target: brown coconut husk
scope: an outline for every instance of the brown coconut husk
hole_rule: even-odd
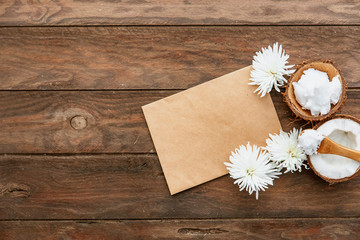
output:
[[[356,176],[360,173],[360,166],[357,170],[352,176],[347,177],[339,179],[334,179],[326,177],[322,175],[318,172],[316,170],[312,164],[311,161],[311,159],[308,155],[308,163],[311,168],[314,172],[314,173],[327,182],[331,184],[339,183],[340,182],[344,182],[349,180]],[[330,117],[329,118],[318,123],[312,128],[315,130],[316,130],[323,124],[328,121],[335,119],[341,118],[346,119],[350,119],[360,124],[360,120],[352,116],[348,115],[341,114],[337,114]]]
[[[333,61],[327,60],[309,61],[311,60],[303,62],[302,64],[296,66],[297,68],[295,72],[291,75],[285,93],[285,101],[289,107],[296,116],[301,118],[312,122],[315,121],[320,121],[325,119],[336,113],[346,101],[346,94],[347,86],[342,73],[337,67]],[[330,80],[337,75],[340,75],[340,79],[342,86],[342,92],[339,100],[336,105],[331,105],[331,108],[328,114],[317,116],[313,116],[309,110],[304,110],[301,106],[297,101],[294,93],[294,89],[292,83],[299,81],[302,75],[305,70],[310,69],[308,68],[313,68],[317,70],[322,71],[327,73]]]

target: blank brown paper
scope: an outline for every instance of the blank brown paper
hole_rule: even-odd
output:
[[[228,161],[232,151],[240,145],[249,143],[263,146],[269,133],[278,133],[281,127],[277,114],[269,94],[262,98],[258,95],[253,93],[256,87],[248,85],[250,76],[251,66],[249,66],[152,103],[142,107],[171,195],[227,174],[224,162]]]

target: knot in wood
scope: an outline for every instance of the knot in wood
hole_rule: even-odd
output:
[[[24,184],[12,183],[8,183],[4,185],[0,185],[0,197],[2,197],[6,196],[12,198],[26,198],[30,196],[30,186]]]
[[[87,127],[87,122],[86,118],[85,118],[82,116],[74,116],[70,121],[70,123],[72,127],[73,128],[77,130],[83,129]]]

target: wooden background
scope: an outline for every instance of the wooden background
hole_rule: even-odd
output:
[[[251,64],[252,57],[260,48],[279,41],[291,56],[290,63],[298,63],[307,59],[333,59],[343,71],[349,87],[347,102],[340,112],[360,117],[360,1],[305,1],[301,0],[273,1],[145,0],[77,0],[0,0],[0,239],[278,239],[360,239],[360,177],[341,184],[329,186],[310,170],[284,175],[267,192],[262,192],[258,201],[244,192],[240,192],[229,177],[225,176],[174,196],[170,196],[155,150],[140,107],[146,104]],[[303,121],[295,121],[280,94],[272,93],[273,99],[284,130],[303,125]]]

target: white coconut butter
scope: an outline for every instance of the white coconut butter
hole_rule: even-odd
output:
[[[351,176],[355,174],[357,170],[360,166],[360,163],[351,159],[337,155],[329,154],[318,154],[310,156],[310,160],[315,170],[323,176],[333,179],[339,179]],[[356,122],[350,119],[338,118],[327,121],[316,130],[321,134],[328,137],[334,141],[342,145],[356,150],[360,150],[360,125]]]
[[[324,138],[324,136],[317,131],[315,130],[310,129],[306,130],[299,136],[298,141],[300,148],[308,155],[318,154],[317,153],[317,151],[321,143]]]
[[[301,105],[304,110],[310,110],[312,116],[317,116],[327,114],[331,108],[331,104],[335,104],[339,101],[341,94],[342,88],[339,75],[333,77],[332,81],[329,81],[329,78],[326,72],[323,72],[312,68],[308,68],[310,69],[305,70],[299,81],[293,83],[294,91],[297,102]]]

